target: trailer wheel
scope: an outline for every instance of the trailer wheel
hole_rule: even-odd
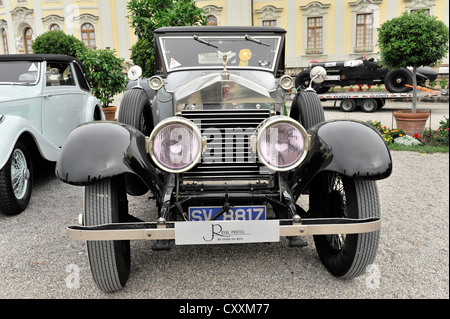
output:
[[[122,240],[124,241],[87,241],[87,249],[92,276],[99,289],[105,292],[113,292],[122,289],[125,285],[129,277],[131,260],[130,253],[130,241]],[[125,189],[122,176],[119,176],[103,180],[91,185],[85,187],[85,214],[84,218],[86,226],[93,226],[101,224],[119,223],[126,221],[125,215],[128,215],[128,210]]]
[[[369,113],[371,112],[375,112],[378,108],[378,104],[376,100],[374,99],[363,99],[361,106],[362,111]]]
[[[343,99],[340,104],[340,107],[341,111],[346,112],[353,112],[356,108],[356,104],[355,100],[351,99]]]
[[[386,101],[384,100],[386,99],[380,98],[376,98],[378,99],[374,99],[376,100],[378,105],[378,109],[382,109],[380,108],[384,107]]]

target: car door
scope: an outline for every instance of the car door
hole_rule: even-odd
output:
[[[83,114],[83,108],[85,104],[85,92],[80,89],[77,83],[73,66],[70,62],[52,61],[47,61],[46,68],[45,84],[43,91],[42,114],[42,125],[43,135],[58,147],[61,147],[70,132],[81,122]]]

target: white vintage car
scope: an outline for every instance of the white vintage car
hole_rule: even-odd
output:
[[[40,157],[48,161],[57,161],[61,148],[69,133],[78,125],[85,122],[95,120],[103,120],[104,116],[100,102],[92,94],[89,86],[85,78],[85,70],[81,63],[72,57],[59,55],[0,55],[0,213],[8,215],[18,214],[27,208],[32,193],[33,175],[33,164]]]

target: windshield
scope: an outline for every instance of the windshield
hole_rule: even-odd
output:
[[[38,73],[40,65],[40,62],[16,61],[2,61],[0,64],[0,85],[5,84],[28,85],[33,85],[37,83],[39,78]]]
[[[219,69],[223,68],[223,56],[227,55],[227,68],[234,69],[238,68],[255,69],[270,71],[274,70],[280,49],[281,36],[252,36],[248,35],[227,37],[217,36],[191,35],[193,36],[165,37],[160,37],[160,44],[165,65],[168,72],[177,70],[197,68],[198,69]]]

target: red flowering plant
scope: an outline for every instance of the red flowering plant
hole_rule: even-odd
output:
[[[399,129],[390,129],[383,125],[377,121],[367,121],[367,123],[375,128],[380,133],[387,144],[412,145],[426,145],[445,146],[449,146],[449,119],[445,117],[444,121],[440,121],[440,126],[437,130],[433,130],[429,128],[424,131],[423,135],[416,133],[411,137],[406,134],[406,131]]]
[[[449,146],[449,118],[444,117],[444,120],[440,121],[440,125],[438,129],[437,130],[433,130],[430,128],[426,129],[424,132],[422,139],[425,143],[430,144]]]
[[[368,120],[367,123],[372,126],[380,133],[387,144],[391,144],[395,143],[395,139],[406,136],[406,131],[405,131],[401,129],[390,129],[385,126],[382,126],[380,122],[376,121],[372,121]]]

